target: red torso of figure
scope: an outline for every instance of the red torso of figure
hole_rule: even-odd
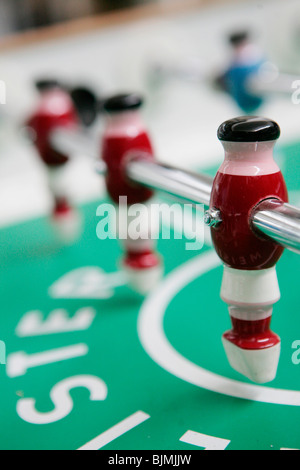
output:
[[[41,101],[36,111],[26,123],[27,126],[33,129],[36,138],[35,143],[37,149],[44,163],[49,166],[57,166],[65,164],[68,160],[68,156],[62,154],[54,150],[51,146],[49,139],[52,131],[57,128],[64,128],[77,127],[79,124],[77,113],[69,96],[67,93],[60,90],[52,90],[43,94]]]
[[[217,253],[224,263],[232,268],[242,270],[257,270],[270,268],[274,266],[280,258],[283,252],[283,248],[255,233],[250,225],[250,219],[253,209],[264,200],[274,198],[284,202],[288,202],[288,195],[283,176],[279,169],[268,174],[264,171],[257,175],[252,175],[253,171],[246,170],[249,174],[240,175],[235,172],[228,171],[230,163],[218,172],[214,181],[210,206],[219,209],[221,213],[222,223],[211,231],[214,245]],[[255,169],[258,172],[259,163]]]
[[[154,160],[152,146],[149,138],[145,130],[141,130],[134,135],[130,136],[130,134],[116,135],[108,133],[105,135],[102,143],[102,157],[107,166],[106,185],[111,198],[114,202],[119,203],[119,197],[126,196],[128,205],[145,202],[152,197],[152,191],[139,185],[129,182],[125,173],[125,165],[130,154],[137,153],[145,154],[145,158]]]

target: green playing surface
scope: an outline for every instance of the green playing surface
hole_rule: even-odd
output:
[[[299,277],[300,257],[287,251],[278,265],[278,274],[283,298],[275,307],[272,327],[282,338],[282,350],[277,379],[267,386],[255,386],[229,367],[221,343],[221,334],[231,327],[227,309],[219,297],[223,269],[209,245],[199,252],[185,251],[185,240],[160,240],[157,246],[165,261],[165,277],[158,289],[145,300],[129,289],[116,274],[121,253],[117,240],[98,241],[96,234],[98,201],[82,208],[86,227],[82,237],[74,246],[62,247],[55,241],[46,219],[42,219],[2,230],[0,284],[1,296],[0,339],[6,343],[7,365],[0,365],[0,414],[1,420],[0,449],[78,449],[89,443],[91,448],[111,450],[190,450],[206,448],[217,448],[230,450],[300,448],[300,354]],[[278,150],[277,157],[284,172],[293,202],[300,202],[300,144],[294,144]]]

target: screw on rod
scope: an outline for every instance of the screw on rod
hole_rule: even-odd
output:
[[[220,210],[213,208],[212,208],[205,212],[205,214],[204,221],[207,226],[216,228],[218,226],[222,223],[221,213]]]

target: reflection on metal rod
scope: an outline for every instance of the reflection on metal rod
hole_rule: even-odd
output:
[[[279,74],[273,77],[265,77],[259,74],[256,76],[252,77],[249,83],[249,88],[252,92],[260,95],[263,94],[275,93],[288,95],[292,96],[296,88],[299,88],[300,76],[289,74]]]
[[[134,160],[129,162],[126,169],[128,177],[134,181],[157,190],[163,191],[170,194],[196,204],[203,204],[209,207],[211,190],[213,181],[210,177],[184,171],[180,169],[169,166],[143,160]],[[300,209],[294,207],[288,204],[283,204],[275,200],[270,200],[261,204],[253,216],[251,221],[255,229],[269,238],[288,249],[300,254]]]
[[[97,146],[93,138],[89,133],[81,131],[77,129],[68,129],[64,128],[62,129],[58,128],[52,132],[50,140],[53,148],[59,152],[67,155],[71,158],[75,156],[83,156],[91,158],[95,160],[98,156]]]
[[[213,181],[211,177],[186,171],[182,169],[150,161],[146,159],[135,159],[128,162],[126,169],[127,177],[135,182],[196,204],[203,204],[209,207]],[[300,254],[300,210],[288,204],[282,204],[274,199],[261,203],[254,214],[251,221],[255,229],[284,247]],[[58,130],[53,135],[51,141],[53,146],[59,151],[68,154],[84,155],[94,160],[96,171],[102,175],[106,172],[106,164],[97,158],[97,149],[91,145],[91,139],[85,134],[72,131],[68,132]]]
[[[269,200],[260,204],[252,218],[254,226],[261,232],[279,244],[299,254],[300,254],[300,209],[287,204],[283,204],[276,200]]]
[[[91,135],[86,132],[71,129],[67,131],[65,128],[61,129],[57,128],[52,134],[50,140],[53,148],[60,153],[67,155],[70,159],[80,156],[86,157],[94,161],[94,168],[97,174],[104,175],[106,172],[106,166],[104,162],[98,158],[97,144]]]
[[[127,164],[126,171],[129,178],[134,181],[153,189],[165,192],[169,194],[197,204],[209,205],[213,179],[209,176],[205,176],[186,171],[181,169],[145,160],[133,160]]]

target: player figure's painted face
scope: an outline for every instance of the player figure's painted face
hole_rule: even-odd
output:
[[[251,176],[266,175],[276,173],[280,170],[274,159],[273,151],[276,141],[272,141],[268,142],[247,142],[243,143],[231,142],[222,142],[225,152],[225,159],[220,171],[225,174]]]
[[[138,110],[124,110],[126,111],[117,112],[105,115],[106,127],[105,135],[133,138],[142,133],[145,132],[145,127]]]
[[[241,176],[255,176],[270,175],[281,171],[274,160],[273,150],[277,140],[280,135],[280,128],[276,122],[263,118],[248,116],[250,117],[240,117],[226,122],[221,125],[218,131],[218,136],[225,150],[225,159],[223,164],[219,171],[226,174]]]

